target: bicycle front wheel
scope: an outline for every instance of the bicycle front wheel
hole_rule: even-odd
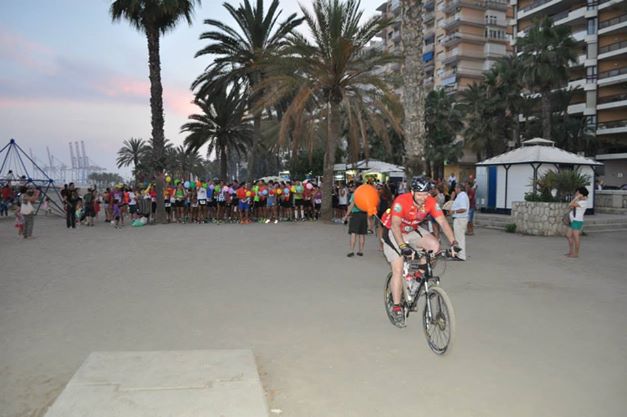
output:
[[[441,287],[433,286],[429,288],[422,316],[423,318],[423,328],[428,345],[433,352],[439,355],[443,355],[451,349],[455,334],[455,316],[452,304],[446,292]]]

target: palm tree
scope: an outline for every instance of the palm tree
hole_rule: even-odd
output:
[[[473,83],[460,93],[460,102],[464,115],[465,127],[463,131],[464,143],[477,155],[477,159],[481,160],[485,157],[491,157],[499,153],[505,146],[502,133],[502,120],[499,116],[499,106],[498,99],[489,93],[487,83]]]
[[[323,189],[322,218],[329,221],[332,216],[331,200],[334,175],[333,169],[343,121],[348,140],[366,142],[368,125],[382,137],[387,135],[387,120],[398,132],[402,131],[398,116],[400,109],[397,97],[387,83],[372,71],[376,67],[394,61],[389,55],[365,51],[366,44],[390,23],[377,15],[360,25],[362,14],[358,0],[315,0],[312,13],[300,6],[310,33],[309,39],[299,34],[293,35],[291,55],[282,59],[275,67],[269,67],[269,76],[260,87],[266,89],[264,97],[257,105],[261,108],[265,108],[292,94],[293,98],[282,116],[278,142],[284,141],[287,136],[318,135],[325,140],[325,153],[323,175]]]
[[[404,130],[404,140],[406,156],[405,162],[406,174],[409,177],[423,173],[425,168],[424,151],[426,139],[425,122],[425,97],[423,83],[423,26],[422,22],[423,4],[422,0],[401,0],[401,39],[403,58],[402,74],[403,80],[403,104],[405,115],[403,126]]]
[[[160,37],[175,27],[179,20],[184,19],[190,24],[196,4],[200,5],[201,0],[114,0],[110,7],[110,14],[114,22],[125,19],[135,28],[145,34],[147,38],[149,60],[149,77],[151,86],[150,97],[151,112],[152,140],[155,162],[157,205],[156,220],[161,223],[165,222],[165,214],[163,194],[164,184],[163,169],[165,165],[164,156],[164,146],[165,142],[161,75],[160,48]]]
[[[204,174],[205,169],[203,160],[200,156],[197,151],[191,150],[181,145],[180,145],[175,148],[171,148],[166,152],[168,160],[166,166],[168,173],[172,174],[175,178],[184,179],[182,180],[189,179],[190,175],[200,177]]]
[[[199,99],[195,102],[202,109],[202,114],[194,114],[188,117],[191,121],[182,126],[181,132],[190,132],[184,142],[188,151],[197,152],[203,145],[208,144],[207,155],[214,153],[220,162],[220,178],[227,179],[227,162],[231,153],[241,156],[252,143],[254,132],[250,117],[247,112],[247,101],[239,86],[232,86],[228,92],[224,89],[204,100]]]
[[[494,95],[497,96],[496,101],[502,106],[504,113],[504,120],[503,127],[508,132],[515,147],[520,143],[520,127],[519,116],[522,112],[525,104],[525,100],[522,94],[523,86],[521,80],[522,63],[520,58],[516,56],[506,56],[498,59],[485,76],[486,81],[494,91]]]
[[[426,99],[425,125],[426,125],[427,140],[425,148],[425,155],[431,166],[432,176],[436,178],[443,178],[444,174],[444,164],[446,161],[451,162],[457,162],[463,153],[463,142],[456,140],[457,134],[463,127],[462,118],[459,107],[455,105],[453,96],[449,95],[442,89],[430,91]]]
[[[212,55],[213,62],[201,76],[193,83],[192,88],[197,89],[199,97],[206,97],[218,92],[230,84],[247,84],[251,93],[264,78],[265,74],[262,69],[264,64],[282,54],[287,44],[287,38],[302,21],[295,13],[289,16],[283,22],[277,23],[282,11],[278,10],[280,0],[272,0],[266,14],[263,0],[257,0],[256,7],[252,7],[249,0],[244,0],[237,9],[227,3],[223,4],[238,26],[234,29],[218,20],[208,19],[203,22],[211,27],[211,31],[200,34],[200,39],[207,39],[213,42],[197,52],[195,56]],[[254,169],[257,144],[261,135],[261,109],[254,114],[254,124],[255,134],[252,145],[249,149],[248,164],[248,174],[254,176],[258,173]],[[250,104],[263,92],[258,91],[257,96],[250,93]]]
[[[123,147],[118,150],[118,157],[116,160],[117,167],[120,168],[128,166],[132,164],[133,166],[133,175],[137,177],[137,169],[142,159],[148,150],[148,147],[143,139],[130,138],[129,140],[124,140]]]
[[[554,26],[552,21],[548,16],[531,28],[527,35],[518,41],[518,47],[523,61],[522,78],[527,88],[534,93],[539,93],[541,97],[542,119],[542,130],[544,138],[551,139],[551,90],[563,87],[568,80],[568,64],[576,61],[576,43],[572,37],[570,28],[566,25]]]

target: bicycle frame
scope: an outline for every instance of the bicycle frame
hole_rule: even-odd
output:
[[[432,251],[421,251],[416,253],[417,258],[426,258],[426,270],[423,271],[423,276],[413,299],[409,298],[406,292],[408,291],[407,285],[403,285],[403,295],[406,300],[411,300],[409,306],[412,307],[408,309],[407,316],[416,305],[419,299],[423,294],[427,294],[429,290],[429,286],[435,284],[428,282],[433,279],[432,270],[432,260],[441,253],[434,255]],[[416,262],[416,259],[409,260],[405,259],[403,267],[403,279],[405,278],[411,269],[412,262]],[[431,305],[428,297],[425,297],[429,319],[432,317]]]

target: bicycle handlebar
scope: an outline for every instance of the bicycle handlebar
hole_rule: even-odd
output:
[[[431,255],[431,257],[450,256],[450,252],[451,248],[445,248],[447,249],[442,249],[436,252],[431,251],[433,250],[418,249],[418,250],[414,249],[414,253],[409,256],[403,256],[407,260],[412,260],[418,257],[418,258],[423,257],[427,255]],[[463,250],[459,247],[456,246],[452,248],[454,252],[458,253]]]

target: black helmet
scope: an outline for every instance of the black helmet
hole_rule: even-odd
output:
[[[426,178],[421,176],[416,176],[412,178],[411,187],[411,191],[414,192],[427,192],[434,188],[434,186],[432,182]]]

